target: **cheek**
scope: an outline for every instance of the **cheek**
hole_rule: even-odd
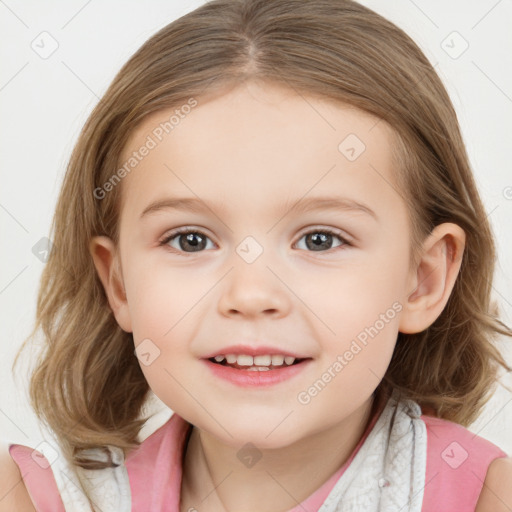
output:
[[[396,298],[391,287],[386,287],[382,290],[369,286],[361,286],[362,277],[351,271],[350,277],[343,280],[346,285],[345,292],[341,293],[334,282],[330,281],[329,286],[334,290],[328,301],[313,304],[308,302],[308,306],[317,311],[324,324],[314,320],[314,329],[319,344],[320,358],[312,379],[302,388],[297,396],[298,403],[305,406],[304,410],[312,415],[321,414],[331,404],[337,404],[339,415],[333,415],[333,421],[338,420],[342,415],[360,405],[374,392],[385,374],[390,362],[397,339],[399,320],[402,305]]]
[[[403,277],[401,271],[392,271],[391,266],[382,267],[375,262],[355,265],[347,265],[334,270],[318,272],[297,277],[294,281],[294,290],[304,301],[313,315],[309,315],[319,326],[315,329],[320,333],[320,325],[325,326],[322,330],[326,335],[331,334],[332,339],[338,343],[343,339],[356,336],[358,332],[378,321],[382,315],[388,313],[385,320],[390,321],[396,319],[396,312],[402,308]]]
[[[131,274],[130,285],[126,288],[132,324],[134,343],[142,371],[152,391],[165,403],[174,410],[184,408],[188,396],[182,389],[193,389],[190,372],[190,364],[193,358],[190,352],[190,342],[198,325],[197,306],[209,289],[208,283],[189,278],[191,273],[153,265],[147,265]]]
[[[354,391],[363,387],[368,383],[378,385],[378,379],[383,377],[391,359],[396,342],[401,312],[403,308],[402,297],[405,267],[391,255],[379,260],[382,266],[375,260],[366,262],[315,276],[313,281],[309,275],[302,287],[296,282],[296,289],[314,315],[309,315],[312,330],[320,341],[323,367],[328,368],[337,375],[336,379],[341,387],[353,387]]]
[[[167,340],[182,324],[186,324],[188,315],[207,293],[212,284],[205,279],[192,278],[191,272],[184,269],[167,267],[161,264],[147,264],[131,273],[127,294],[128,303],[132,324],[134,337],[136,341],[146,338],[153,338],[158,342]]]

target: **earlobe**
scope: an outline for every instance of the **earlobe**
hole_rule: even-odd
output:
[[[398,331],[408,334],[420,332],[432,325],[442,312],[449,298],[452,291],[461,266],[465,243],[465,231],[454,223],[445,223],[437,226],[427,238],[423,245],[423,255],[409,282],[411,292],[405,298]]]
[[[129,312],[127,300],[119,258],[114,242],[109,238],[105,236],[97,236],[92,238],[89,247],[90,252],[94,262],[95,267],[106,294],[109,304],[120,327],[127,332],[132,332],[131,322]]]

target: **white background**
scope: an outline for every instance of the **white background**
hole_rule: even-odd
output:
[[[2,66],[0,72],[0,171],[1,175],[0,202],[0,439],[36,447],[42,439],[26,395],[26,372],[22,382],[15,382],[10,369],[14,355],[33,325],[37,290],[43,264],[32,252],[32,248],[41,238],[49,235],[50,224],[66,164],[81,127],[119,69],[144,41],[166,24],[201,5],[204,1],[148,0],[144,2],[112,0],[108,2],[78,0],[41,2],[5,0],[0,3],[0,46]],[[499,258],[493,290],[502,310],[502,320],[510,326],[512,322],[512,228],[512,174],[507,152],[510,147],[512,111],[512,80],[510,50],[512,46],[512,3],[506,0],[434,0],[404,0],[389,2],[363,0],[363,4],[377,11],[404,29],[421,47],[445,83],[457,111],[478,185],[496,237]],[[470,427],[473,432],[490,440],[512,455],[512,394],[500,386],[479,420]],[[45,38],[49,49],[50,36],[39,36],[45,30],[58,42],[58,49],[44,60],[31,48]],[[169,412],[157,399],[154,411],[160,410],[148,428],[148,433],[167,419]],[[508,361],[512,365],[512,342],[507,339],[503,349]],[[502,379],[512,388],[512,377]]]

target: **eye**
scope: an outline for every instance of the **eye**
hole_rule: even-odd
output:
[[[206,247],[209,237],[200,231],[188,228],[179,228],[168,234],[160,242],[160,246],[166,246],[173,241],[177,240],[177,246],[172,244],[169,246],[179,252],[201,252]],[[337,238],[341,243],[334,248],[342,246],[351,246],[351,243],[346,240],[340,233],[334,230],[325,228],[327,229],[315,229],[303,234],[299,241],[305,238],[306,242],[306,248],[310,249],[314,252],[324,252],[332,248],[333,238]]]
[[[205,248],[206,240],[210,239],[205,234],[199,231],[188,228],[180,228],[168,234],[160,243],[161,246],[167,245],[176,238],[178,241],[178,247],[173,246],[171,245],[172,248],[177,249],[178,252],[182,251],[187,252],[199,252]],[[190,251],[186,250],[189,248],[191,249]]]
[[[338,232],[334,230],[326,228],[327,229],[317,229],[311,230],[304,234],[299,241],[305,238],[306,242],[305,246],[315,252],[327,252],[322,249],[331,249],[332,247],[333,237],[343,242],[334,248],[342,246],[351,246],[351,244]]]

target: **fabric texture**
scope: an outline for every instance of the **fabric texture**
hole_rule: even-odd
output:
[[[421,409],[418,404],[410,400],[397,401],[393,394],[374,428],[346,471],[336,484],[318,512],[354,512],[358,511],[379,512],[394,512],[398,510],[407,510],[411,512],[421,512],[426,471],[427,449],[427,437],[425,423],[420,419]]]
[[[418,404],[409,400],[397,402],[394,394],[384,408],[377,411],[350,457],[321,487],[289,512],[387,511],[398,510],[413,512],[473,512],[484,481],[488,466],[495,458],[508,456],[505,452],[489,441],[452,422],[423,415]],[[19,467],[31,498],[38,512],[132,511],[139,512],[179,512],[179,506],[183,459],[191,425],[172,411],[170,418],[145,438],[137,449],[130,453],[124,462],[122,451],[110,446],[114,461],[121,464],[116,468],[97,471],[80,469],[75,473],[66,465],[49,464],[43,454],[23,445],[11,443],[9,451]],[[93,497],[92,506],[85,498],[82,488],[89,488]],[[100,459],[106,456],[103,452],[94,450],[90,454]]]

